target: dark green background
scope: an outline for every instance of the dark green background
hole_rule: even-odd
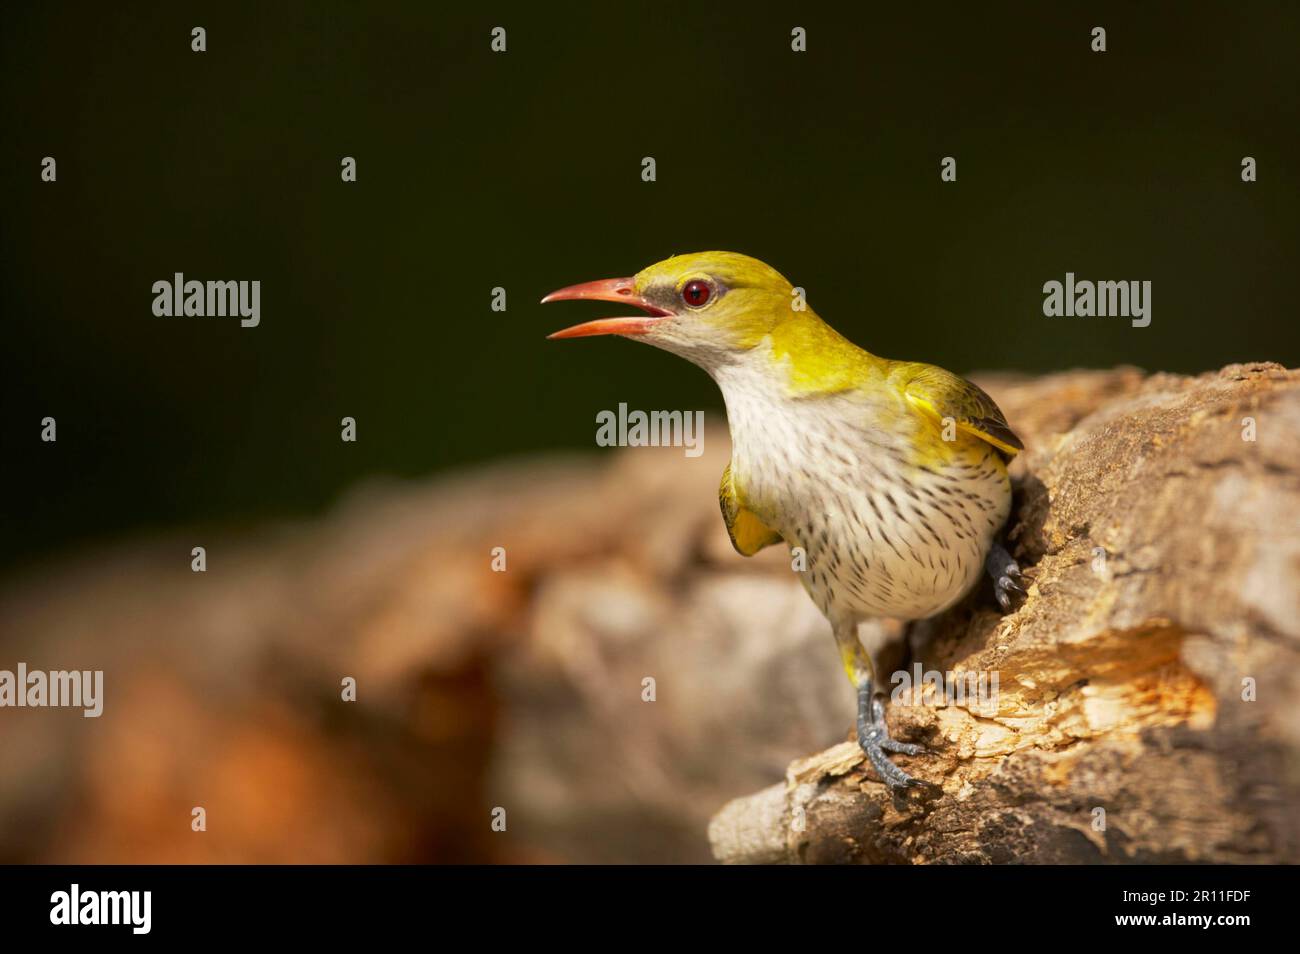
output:
[[[72,543],[185,521],[237,522],[318,511],[365,474],[421,475],[453,465],[555,447],[592,448],[597,409],[721,407],[708,377],[677,358],[623,341],[545,342],[544,332],[603,313],[599,306],[535,304],[544,291],[576,281],[630,273],[672,253],[722,247],[759,256],[805,287],[820,314],[867,349],[962,370],[1003,368],[1033,371],[1124,363],[1189,373],[1254,358],[1300,364],[1295,302],[1300,14],[1289,4],[1115,6],[807,4],[494,5],[489,12],[431,4],[177,4],[7,5],[0,24],[3,208],[0,212],[4,508],[0,561],[12,564]],[[1070,269],[1083,278],[1152,280],[1153,325],[1140,331],[1116,319],[1046,320],[1040,287]],[[178,270],[193,278],[262,280],[262,326],[246,331],[233,319],[155,319],[150,285]],[[58,418],[58,444],[39,443],[39,419]],[[941,156],[958,157],[958,183],[939,182]],[[359,419],[359,443],[339,441],[341,416]],[[1240,182],[1241,156],[1258,158],[1260,182]],[[789,51],[791,26],[808,28],[809,52]],[[339,181],[342,156],[358,158],[359,183]],[[1109,52],[1089,51],[1092,26],[1108,27]],[[507,27],[508,53],[489,52],[489,30]],[[509,312],[489,311],[492,286],[508,288]],[[42,156],[58,159],[58,184],[39,181]],[[190,52],[192,26],[208,28],[208,53]],[[640,181],[640,158],[657,158],[658,182]]]

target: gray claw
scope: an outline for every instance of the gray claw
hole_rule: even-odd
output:
[[[1027,592],[1020,583],[1008,576],[1002,576],[997,581],[997,586],[1000,591],[1011,591],[1023,594]]]
[[[919,784],[918,780],[913,777],[891,762],[886,754],[886,744],[894,742],[886,737],[882,739],[878,737],[879,727],[875,727],[867,734],[859,733],[859,743],[870,763],[882,781],[894,792]]]
[[[1003,612],[1010,612],[1013,607],[1013,594],[1022,597],[1027,596],[1023,574],[1018,564],[1010,555],[1001,543],[994,541],[986,558],[986,570],[994,582],[994,595]]]
[[[859,701],[858,741],[868,760],[882,781],[896,794],[907,788],[925,783],[913,777],[891,762],[886,753],[890,752],[912,756],[924,754],[926,750],[922,746],[893,740],[888,734],[883,701],[873,695],[869,686],[860,690]]]

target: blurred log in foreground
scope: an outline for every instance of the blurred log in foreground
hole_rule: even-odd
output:
[[[900,761],[943,793],[894,805],[848,744],[853,706],[828,631],[776,547],[749,561],[732,553],[716,509],[716,485],[728,452],[724,431],[709,430],[699,459],[675,449],[632,449],[601,459],[523,461],[417,485],[369,484],[322,520],[236,533],[201,528],[95,550],[11,577],[0,591],[0,668],[104,669],[104,716],[91,720],[72,710],[0,709],[0,860],[97,862],[704,861],[713,853],[727,861],[968,861],[1297,860],[1300,726],[1292,704],[1300,674],[1300,390],[1296,373],[1256,364],[1191,379],[1126,370],[1070,373],[1033,380],[982,378],[1030,449],[1017,462],[1016,554],[1037,579],[1024,606],[1004,618],[985,592],[912,633],[915,658],[927,670],[985,670],[999,673],[997,711],[982,715],[957,706],[893,706],[894,734],[926,743],[934,754]],[[900,630],[885,622],[863,629],[873,645]],[[208,572],[190,572],[192,546],[207,547]],[[207,832],[191,831],[192,807],[206,808]],[[341,701],[340,680],[357,679],[357,701]],[[1244,417],[1255,419],[1256,441],[1243,441]],[[1242,702],[1244,679],[1254,680],[1257,701]],[[506,830],[491,828],[496,808],[505,809]]]

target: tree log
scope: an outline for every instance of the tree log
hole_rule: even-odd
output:
[[[89,547],[9,574],[0,587],[0,667],[105,670],[103,717],[63,710],[0,709],[0,861],[78,862],[701,861],[1269,861],[1297,861],[1300,729],[1292,702],[1300,672],[1300,374],[1253,364],[1189,379],[1122,369],[1025,378],[981,377],[1029,448],[1015,463],[1014,551],[1035,580],[1025,604],[1002,616],[984,587],[943,617],[913,627],[903,649],[900,624],[883,621],[862,627],[886,674],[921,663],[924,670],[998,673],[994,712],[908,697],[889,710],[894,735],[926,744],[931,754],[897,760],[938,787],[894,804],[849,743],[854,703],[828,632],[779,546],[746,561],[732,551],[716,507],[716,486],[730,449],[719,416],[698,459],[677,448],[630,448],[595,456],[513,461],[417,483],[372,482],[319,518],[248,529],[195,527]],[[207,546],[207,572],[190,572],[192,546]],[[206,807],[208,831],[191,831],[191,807]],[[356,702],[339,698],[342,678],[356,679]],[[490,827],[497,807],[509,816],[505,832]]]
[[[1034,580],[1024,604],[1005,616],[979,597],[911,630],[914,655],[926,671],[998,674],[998,691],[990,706],[911,688],[888,712],[894,737],[926,745],[929,754],[894,759],[934,787],[891,798],[851,741],[790,763],[782,783],[726,804],[709,826],[713,854],[725,863],[1296,862],[1300,857],[1300,723],[1295,702],[1300,685],[1300,377],[1275,365],[1248,365],[1198,377],[1065,375],[991,388],[1028,447],[1012,469],[1018,492],[1010,530],[1018,557]]]

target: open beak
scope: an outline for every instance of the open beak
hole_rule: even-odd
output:
[[[604,318],[572,326],[548,335],[549,340],[611,334],[633,336],[647,334],[659,321],[671,316],[669,312],[650,304],[636,293],[634,280],[629,277],[595,281],[566,287],[551,293],[542,299],[542,303],[569,300],[592,300],[618,302],[632,305],[646,313],[640,316]]]

